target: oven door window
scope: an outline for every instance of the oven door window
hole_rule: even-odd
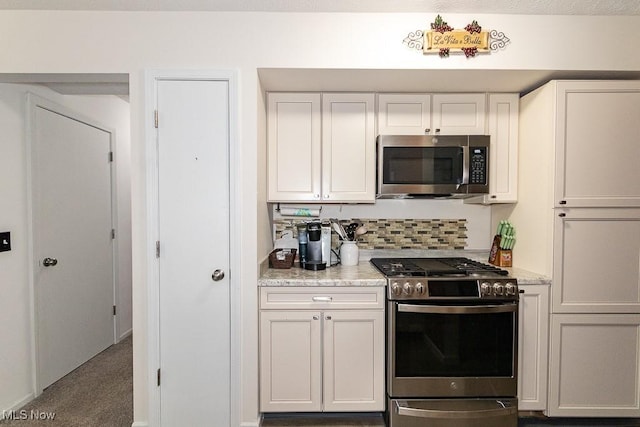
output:
[[[463,160],[463,149],[459,147],[384,147],[383,180],[384,184],[434,185],[439,184],[458,184],[462,182],[464,165]]]
[[[517,322],[517,312],[458,314],[400,312],[396,310],[394,352],[396,377],[510,377],[514,375],[514,352]]]

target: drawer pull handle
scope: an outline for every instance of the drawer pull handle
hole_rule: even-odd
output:
[[[315,302],[330,302],[332,301],[332,297],[328,296],[315,296],[311,299]]]

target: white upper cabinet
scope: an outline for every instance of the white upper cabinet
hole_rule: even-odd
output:
[[[268,201],[298,201],[319,200],[321,189],[321,97],[319,93],[269,93],[268,99]]]
[[[556,132],[556,174],[555,197],[556,206],[579,207],[613,207],[640,206],[640,81],[618,81],[596,82],[562,81],[557,83],[556,108],[557,125]]]
[[[268,93],[268,202],[356,202],[373,203],[375,199],[375,94],[359,93],[338,93],[334,94],[306,93]]]
[[[378,95],[378,135],[415,135],[428,134],[432,133],[431,124],[431,96],[427,94],[396,94],[387,93]]]
[[[500,203],[515,203],[518,199],[518,152],[519,94],[488,94],[488,133],[491,137],[489,181],[489,194],[464,200],[467,203],[481,203],[485,204]]]
[[[375,95],[367,93],[327,93],[322,95],[322,188],[321,199],[325,202],[368,202],[373,203],[375,199],[375,180],[376,176],[375,147],[375,116],[374,111]]]
[[[485,114],[486,96],[484,93],[474,93],[472,94],[436,94],[432,96],[432,119],[433,133],[445,135],[486,135],[486,118]]]
[[[378,97],[378,135],[421,135],[425,134],[438,135],[486,135],[486,120],[485,111],[486,97],[485,93],[459,94],[404,94],[380,93]]]
[[[487,196],[490,202],[501,203],[513,203],[517,202],[518,160],[518,128],[519,94],[490,94],[488,98],[489,104],[489,117],[488,126],[491,139],[490,164],[490,194]]]

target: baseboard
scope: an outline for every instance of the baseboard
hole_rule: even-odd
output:
[[[118,337],[118,342],[119,342],[126,338],[132,334],[132,329],[130,329],[121,334],[119,338]]]
[[[244,422],[240,424],[240,427],[260,427],[262,422],[262,415],[258,420],[251,422]],[[148,423],[145,421],[137,421],[132,424],[131,427],[149,427]]]
[[[10,406],[2,411],[2,413],[0,413],[0,420],[4,419],[5,418],[5,414],[9,414],[14,412],[17,411],[35,398],[35,397],[34,393],[29,393],[24,397],[15,402]]]

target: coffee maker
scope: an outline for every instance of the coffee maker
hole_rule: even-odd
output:
[[[307,245],[306,262],[303,267],[308,270],[325,270],[327,263],[323,261],[322,240],[322,224],[316,221],[307,223],[306,230],[307,228]]]

